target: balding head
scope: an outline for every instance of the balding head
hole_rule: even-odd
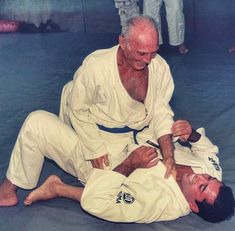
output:
[[[158,34],[157,29],[155,23],[151,17],[145,16],[136,16],[129,19],[126,24],[122,31],[122,35],[119,36],[119,42],[120,48],[123,54],[123,58],[133,69],[138,70],[143,70],[150,63],[152,59],[156,56],[158,48]]]
[[[125,26],[123,26],[121,35],[127,39],[129,39],[133,36],[136,36],[138,33],[138,35],[143,34],[145,35],[151,33],[158,33],[157,27],[155,21],[151,18],[152,17],[139,15],[131,18],[128,20],[127,21]]]

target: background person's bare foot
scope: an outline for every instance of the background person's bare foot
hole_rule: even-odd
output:
[[[235,52],[235,46],[231,47],[228,51],[228,52],[232,53],[230,52]]]
[[[64,184],[60,179],[59,177],[55,175],[50,175],[46,180],[40,187],[34,190],[26,197],[24,201],[24,205],[28,206],[38,201],[45,200],[53,199],[53,198],[57,197],[57,195],[55,191],[55,186],[60,184]]]
[[[180,54],[187,54],[189,50],[185,45],[183,42],[182,44],[178,46],[178,50]]]
[[[0,206],[5,207],[9,206],[13,206],[17,204],[18,203],[18,199],[16,193],[16,189],[17,187],[11,183],[8,179],[4,179],[0,186]]]

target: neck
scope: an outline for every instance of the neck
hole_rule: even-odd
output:
[[[121,48],[120,45],[117,52],[117,63],[119,67],[121,67],[132,68],[127,61],[126,56],[124,52]]]

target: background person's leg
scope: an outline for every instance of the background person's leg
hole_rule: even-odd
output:
[[[155,21],[158,28],[159,34],[159,43],[160,45],[163,44],[162,34],[161,25],[161,12],[162,0],[143,0],[143,14],[152,17]]]
[[[123,26],[125,25],[127,20],[130,18],[139,14],[139,8],[138,4],[139,0],[114,0],[115,4],[115,6],[118,10],[118,11],[120,18],[120,22],[121,26]]]
[[[169,44],[173,46],[179,46],[179,52],[182,53],[187,53],[188,51],[184,44],[185,28],[185,23],[183,11],[183,1],[181,0],[164,0],[165,4],[166,12],[166,16],[168,27],[169,40]],[[182,46],[182,50],[181,48],[180,46]]]

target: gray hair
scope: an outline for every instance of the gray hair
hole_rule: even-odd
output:
[[[128,38],[130,34],[130,31],[134,28],[140,28],[144,26],[145,29],[147,27],[152,28],[158,32],[157,26],[153,18],[145,15],[137,15],[139,16],[135,16],[128,19],[125,24],[122,28],[121,35],[124,37]]]

